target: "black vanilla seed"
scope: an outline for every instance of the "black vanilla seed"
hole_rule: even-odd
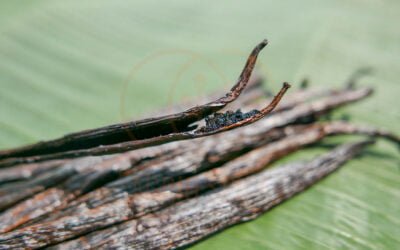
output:
[[[246,113],[244,113],[239,109],[234,112],[235,111],[227,111],[224,113],[216,113],[205,118],[206,125],[203,129],[208,132],[211,131],[216,130],[223,127],[231,125],[251,117],[255,115],[260,113],[261,112],[257,110],[253,110]]]

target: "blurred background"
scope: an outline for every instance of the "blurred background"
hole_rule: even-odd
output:
[[[375,125],[400,133],[400,111],[399,106],[400,80],[400,2],[372,0],[280,1],[122,1],[30,1],[19,0],[0,2],[0,145],[2,149],[60,136],[67,133],[128,120],[137,117],[144,117],[153,110],[229,87],[237,78],[251,49],[265,37],[271,42],[259,56],[258,71],[266,77],[266,86],[275,93],[284,81],[288,81],[296,88],[304,77],[310,78],[310,85],[341,86],[355,70],[367,66],[373,68],[373,74],[363,78],[358,84],[375,87],[376,91],[372,98],[337,112],[337,116],[348,114],[354,123]],[[233,227],[193,246],[194,249],[394,249],[400,246],[400,161],[398,152],[392,145],[380,142],[363,156],[309,190],[267,213],[255,221]],[[309,157],[320,150],[314,149],[291,156],[289,160]]]

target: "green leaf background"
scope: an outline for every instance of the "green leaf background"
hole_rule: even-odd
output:
[[[0,148],[7,148],[56,137],[66,133],[122,121],[134,117],[145,116],[146,112],[196,96],[202,96],[214,90],[228,87],[236,78],[250,49],[264,38],[269,38],[270,44],[260,56],[259,70],[267,76],[268,87],[277,92],[283,80],[291,82],[295,87],[305,77],[310,77],[311,84],[323,86],[340,86],[353,71],[364,66],[374,67],[374,74],[361,80],[360,84],[374,86],[377,91],[372,98],[340,110],[334,115],[349,114],[353,122],[360,124],[372,124],[400,133],[400,95],[400,2],[395,0],[257,1],[127,1],[123,0],[107,1],[9,1],[0,2]],[[232,227],[193,246],[192,249],[400,249],[400,161],[397,149],[388,143],[380,141],[363,155],[310,189],[268,212],[256,220]],[[284,160],[305,159],[325,150],[319,149],[307,149]],[[327,141],[340,143],[348,138],[338,137]]]

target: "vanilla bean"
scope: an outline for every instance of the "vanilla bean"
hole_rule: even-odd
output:
[[[250,55],[242,72],[237,82],[225,96],[207,104],[194,107],[183,112],[156,118],[147,119],[121,124],[117,124],[101,128],[84,131],[68,135],[58,139],[43,142],[15,149],[0,151],[0,159],[11,159],[5,160],[0,165],[8,165],[20,162],[33,162],[58,158],[68,158],[91,155],[108,154],[122,152],[143,147],[161,144],[175,140],[189,139],[202,136],[206,136],[210,134],[194,130],[195,128],[191,124],[223,108],[238,97],[246,86],[253,70],[258,54],[267,44],[266,39],[257,45]],[[284,84],[282,90],[266,109],[264,115],[270,112],[277,105],[284,93],[289,88],[289,84]],[[245,124],[241,123],[236,126],[231,126],[213,131],[212,134],[218,133]],[[255,120],[260,118],[256,115]]]
[[[252,176],[236,182],[228,187],[218,189],[207,194],[179,203],[154,214],[141,217],[107,229],[95,232],[77,239],[54,246],[52,249],[113,249],[117,248],[132,249],[169,249],[184,246],[197,241],[211,234],[237,223],[253,219],[266,211],[305,189],[332,172],[357,154],[367,145],[371,144],[371,140],[343,145],[324,155],[307,162],[293,163]],[[40,228],[41,236],[36,235],[38,228],[32,227],[20,231],[0,236],[0,245],[15,247],[36,247],[40,244],[46,244],[50,238],[54,239],[56,235],[49,236],[45,233],[56,234],[49,228]],[[60,230],[57,235],[64,235],[74,229],[80,229],[77,224],[71,223],[69,228]],[[104,216],[117,211],[102,211]],[[119,210],[124,204],[116,204],[115,210]],[[166,196],[171,194],[168,192],[164,192]],[[129,215],[125,214],[120,217]]]

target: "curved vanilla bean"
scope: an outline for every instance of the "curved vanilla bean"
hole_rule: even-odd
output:
[[[67,135],[61,138],[49,141],[45,141],[15,149],[0,151],[0,159],[35,156],[37,161],[41,155],[57,154],[64,152],[77,151],[69,153],[67,157],[74,157],[90,155],[90,148],[105,148],[109,145],[113,145],[134,140],[139,142],[147,139],[156,138],[161,135],[176,134],[180,132],[186,132],[194,129],[189,125],[202,119],[206,116],[221,109],[238,97],[246,86],[251,75],[259,53],[267,44],[267,40],[262,40],[253,50],[249,56],[245,66],[236,83],[225,96],[204,105],[197,106],[180,113],[125,123],[112,125],[96,129],[93,129]],[[108,149],[101,150],[103,154],[111,153],[122,152],[121,145],[108,150]],[[140,147],[140,142],[136,147]],[[156,140],[160,143],[162,141]],[[120,148],[118,151],[116,147]],[[180,139],[180,137],[175,138]]]
[[[52,249],[87,249],[91,248],[104,249],[122,248],[127,249],[170,249],[187,245],[234,224],[252,219],[315,183],[338,168],[361,151],[365,146],[370,145],[371,140],[343,145],[324,155],[307,162],[286,164],[287,165],[263,172],[236,182],[229,186],[216,190],[204,195],[174,205],[159,212],[132,220],[105,230],[97,231],[77,239],[54,246]],[[38,228],[31,227],[20,231],[7,234],[0,236],[0,246],[25,247],[37,247],[37,241],[32,243],[31,237],[36,234]],[[48,239],[44,233],[53,233],[50,228],[41,228],[42,237],[40,243],[45,244]],[[57,235],[63,235],[71,230],[72,224],[69,230],[60,230]],[[115,204],[115,210],[119,210],[125,204]],[[116,211],[102,211],[104,216]],[[173,195],[173,192],[165,191],[164,196]]]

